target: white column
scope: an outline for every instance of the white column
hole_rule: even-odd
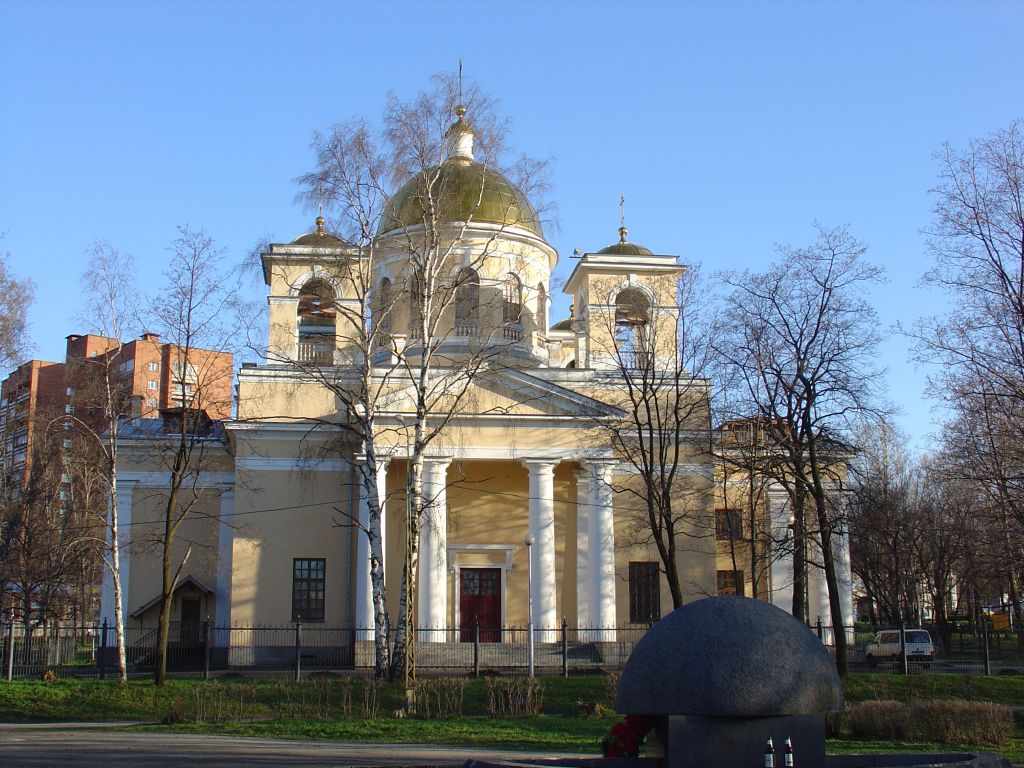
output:
[[[106,619],[112,624],[114,620],[114,590],[113,575],[109,566],[105,561],[103,568],[100,595],[100,620]],[[109,523],[111,508],[110,500],[108,499],[107,519],[108,523],[105,532],[104,548],[106,557],[109,558],[111,534]]]
[[[553,472],[558,460],[544,459],[525,459],[524,463],[529,472],[529,532],[534,538],[534,544],[531,548],[533,579],[533,588],[534,626],[542,631],[537,634],[538,642],[553,642],[558,634],[554,631],[558,626],[556,599],[557,594],[555,560],[554,503]]]
[[[275,363],[298,359],[298,334],[297,317],[299,302],[299,296],[269,296],[268,301],[272,333],[267,351],[268,362]]]
[[[844,627],[849,627],[844,630],[847,634],[847,641],[853,643],[853,636],[854,610],[852,588],[852,575],[850,553],[850,541],[848,528],[843,522],[837,531],[835,540],[837,567],[837,576]]]
[[[793,585],[793,559],[791,555],[779,556],[772,552],[769,577],[770,603],[788,613],[792,613]],[[788,497],[784,490],[776,486],[771,486],[767,493],[768,514],[773,541],[779,539],[782,533],[786,536],[783,546],[792,548],[792,530],[790,526]]]
[[[355,621],[358,640],[372,641],[375,636],[373,629],[375,625],[371,574],[371,554],[367,532],[370,519],[369,501],[363,483],[363,463],[366,459],[360,457],[352,467],[353,477],[358,495],[356,574],[356,602]],[[378,458],[376,465],[376,482],[380,516],[381,552],[385,547],[385,518],[386,480],[387,462]],[[383,569],[383,558],[380,567]]]
[[[218,558],[217,562],[215,626],[219,628],[231,627],[231,604],[233,561],[233,547],[235,524],[234,518],[235,500],[233,483],[226,483],[221,486],[218,538]]]
[[[447,581],[447,523],[446,472],[451,459],[425,459],[423,489],[425,506],[421,523],[419,566],[418,604],[419,626],[424,629],[447,629],[448,600]],[[446,638],[443,632],[421,633],[420,642],[443,642]]]
[[[596,634],[597,641],[612,642],[616,639],[616,622],[615,543],[613,496],[611,486],[614,461],[592,462],[592,503],[590,519],[590,534],[589,551],[591,566],[591,596],[590,617],[595,626],[604,630]]]
[[[128,619],[127,611],[130,577],[130,552],[129,547],[131,534],[132,496],[138,481],[119,479],[117,496],[119,543],[119,564],[122,599],[122,613],[126,626]],[[114,581],[110,568],[105,566],[101,586],[101,599],[100,616],[107,619],[113,625],[115,613],[114,608]],[[105,536],[108,548],[110,543],[110,529],[108,524]],[[108,522],[110,510],[108,501]]]
[[[590,589],[591,579],[590,572],[589,551],[591,496],[591,478],[588,470],[582,469],[575,473],[577,485],[577,518],[576,531],[577,565],[576,577],[577,581],[577,628],[590,628]]]

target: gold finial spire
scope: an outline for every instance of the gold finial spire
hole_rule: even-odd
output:
[[[462,67],[461,57],[458,61],[458,103],[461,108],[463,99],[463,90]],[[458,106],[455,111],[458,115]],[[463,106],[463,112],[466,110]]]
[[[624,221],[624,211],[625,199],[624,194],[620,194],[620,228],[619,226],[620,243],[626,243],[627,241],[628,230],[626,229]]]
[[[318,215],[315,220],[316,228],[316,234],[321,237],[325,235],[323,228],[325,221],[324,217],[322,216],[323,208],[323,185],[321,182],[318,186],[317,196],[318,206]]]
[[[462,62],[460,58],[458,68],[458,101],[453,111],[457,119],[448,129],[446,133],[448,155],[448,159],[459,159],[461,163],[466,160],[473,161],[473,132],[470,126],[463,118],[467,111],[466,107],[462,102],[463,97],[462,76]]]

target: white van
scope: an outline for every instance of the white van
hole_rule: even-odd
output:
[[[881,660],[899,661],[900,655],[900,630],[885,630],[877,633],[872,641],[868,643],[865,649],[865,657],[869,666],[873,667]],[[934,660],[935,648],[928,630],[918,629],[905,629],[906,654],[909,661],[923,662],[927,665]]]

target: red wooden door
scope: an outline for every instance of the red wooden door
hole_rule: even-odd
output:
[[[500,642],[501,614],[501,570],[497,568],[462,568],[460,572],[460,639],[465,642],[473,642],[475,625],[479,622],[481,642]]]

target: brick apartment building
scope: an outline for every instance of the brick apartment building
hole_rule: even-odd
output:
[[[25,361],[0,384],[0,464],[7,479],[27,480],[31,467],[33,449],[48,428],[64,416],[64,448],[73,438],[72,416],[92,426],[101,427],[102,416],[90,402],[96,399],[88,394],[99,372],[111,367],[115,370],[123,399],[125,416],[156,419],[161,411],[188,406],[204,409],[213,421],[231,417],[232,354],[194,348],[190,351],[188,366],[183,365],[181,347],[161,341],[157,334],[146,332],[137,339],[125,342],[110,337],[88,334],[67,336],[65,362]]]
[[[68,335],[64,362],[29,360],[13,371],[0,386],[0,531],[11,533],[0,542],[0,614],[13,609],[16,615],[36,620],[83,621],[94,616],[102,570],[98,545],[104,535],[102,520],[108,505],[102,458],[97,452],[94,436],[105,431],[105,392],[113,386],[118,410],[126,417],[149,420],[181,412],[183,406],[205,411],[212,420],[231,418],[233,362],[231,354],[208,350],[190,349],[186,366],[182,348],[162,341],[156,333],[148,333],[126,342],[100,335]],[[91,535],[82,532],[95,527]]]

